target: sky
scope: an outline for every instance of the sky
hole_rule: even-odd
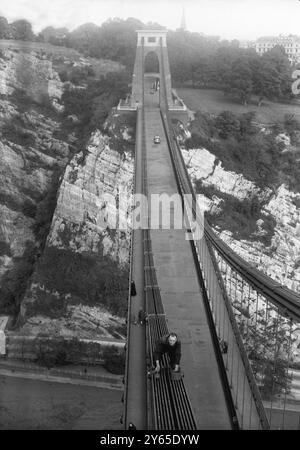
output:
[[[129,17],[135,17],[145,23],[151,21],[165,26],[169,29],[179,28],[184,6],[187,27],[188,31],[194,31],[229,39],[251,40],[261,36],[284,34],[300,34],[300,0],[0,0],[0,16],[6,17],[9,22],[23,17],[32,23],[34,31],[38,32],[47,26],[66,27],[71,30],[84,23],[91,22],[100,25],[109,18],[118,17],[125,19]]]

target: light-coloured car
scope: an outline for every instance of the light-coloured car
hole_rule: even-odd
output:
[[[161,140],[159,135],[155,135],[154,138],[154,142],[155,144],[159,144],[161,141]]]

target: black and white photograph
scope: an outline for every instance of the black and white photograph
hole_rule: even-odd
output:
[[[119,445],[128,448],[142,445],[199,447],[203,430],[300,430],[300,0],[0,0],[0,430],[96,430],[97,448]]]

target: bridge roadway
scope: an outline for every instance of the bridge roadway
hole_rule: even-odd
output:
[[[177,332],[182,342],[182,355],[181,366],[184,372],[184,382],[196,417],[198,429],[232,429],[213,345],[200,286],[198,280],[190,242],[185,239],[185,231],[172,229],[166,230],[151,230],[152,248],[158,283],[167,319],[169,330]],[[148,89],[145,94],[146,151],[147,169],[148,195],[166,193],[170,195],[178,192],[175,178],[159,108],[155,100],[156,95],[150,94]],[[162,142],[158,145],[153,143],[153,137],[158,134]]]

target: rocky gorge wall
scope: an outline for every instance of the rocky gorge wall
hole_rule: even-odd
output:
[[[54,137],[61,126],[53,105],[58,105],[63,91],[63,86],[50,61],[43,59],[33,52],[24,54],[10,50],[2,51],[0,61],[0,155],[1,159],[0,176],[0,200],[1,204],[0,229],[0,266],[1,306],[10,312],[15,313],[15,308],[30,272],[23,260],[34,259],[38,252],[40,243],[35,231],[38,209],[41,205],[67,163],[70,153],[69,142]]]
[[[280,283],[299,293],[300,293],[300,211],[299,206],[300,194],[288,190],[284,183],[274,191],[268,188],[261,189],[241,174],[224,170],[221,162],[214,155],[204,148],[187,150],[182,144],[181,150],[191,178],[197,190],[197,183],[202,185],[198,189],[200,201],[204,210],[209,213],[213,226],[218,235],[238,254],[252,265]],[[238,239],[230,229],[223,229],[219,226],[214,226],[214,215],[218,213],[226,215],[226,195],[241,201],[256,197],[262,202],[263,207],[257,220],[254,232],[246,238]],[[264,223],[271,218],[274,222],[274,229],[264,229]],[[208,188],[210,195],[201,194],[201,187]],[[270,241],[269,246],[262,238],[267,236]]]
[[[129,214],[133,173],[133,160],[130,152],[122,154],[109,147],[109,139],[98,130],[92,136],[84,159],[82,153],[76,154],[67,167],[58,192],[57,203],[44,253],[33,276],[31,284],[22,303],[20,318],[24,324],[19,332],[26,333],[39,333],[57,334],[82,338],[101,338],[113,337],[122,339],[125,335],[124,313],[127,307],[128,265],[130,238],[130,218]],[[124,222],[121,230],[114,229],[115,224],[111,222],[116,202],[109,203],[104,199],[107,193],[110,199],[125,198],[124,202],[118,204],[119,214]]]
[[[130,196],[120,195],[124,191],[131,193],[133,166],[132,155],[133,129],[119,124],[117,115],[112,114],[106,135],[96,128],[90,137],[88,145],[78,149],[77,138],[65,125],[63,94],[65,85],[58,76],[58,69],[90,66],[90,62],[77,55],[62,54],[57,55],[31,49],[29,44],[29,49],[6,49],[0,51],[0,155],[1,159],[0,180],[0,313],[18,315],[18,321],[10,336],[46,337],[57,336],[84,339],[112,338],[123,340],[125,333],[124,312],[126,308],[128,283],[128,257],[130,226],[129,208]],[[118,206],[123,229],[117,232],[109,220],[114,204]],[[100,75],[113,68],[105,62],[105,68],[101,68],[101,62],[97,61],[97,71]],[[104,200],[106,194],[116,198],[116,202]],[[76,125],[78,118],[71,115],[69,122]],[[76,88],[81,91],[85,89],[84,85]],[[112,70],[119,70],[116,64]]]

